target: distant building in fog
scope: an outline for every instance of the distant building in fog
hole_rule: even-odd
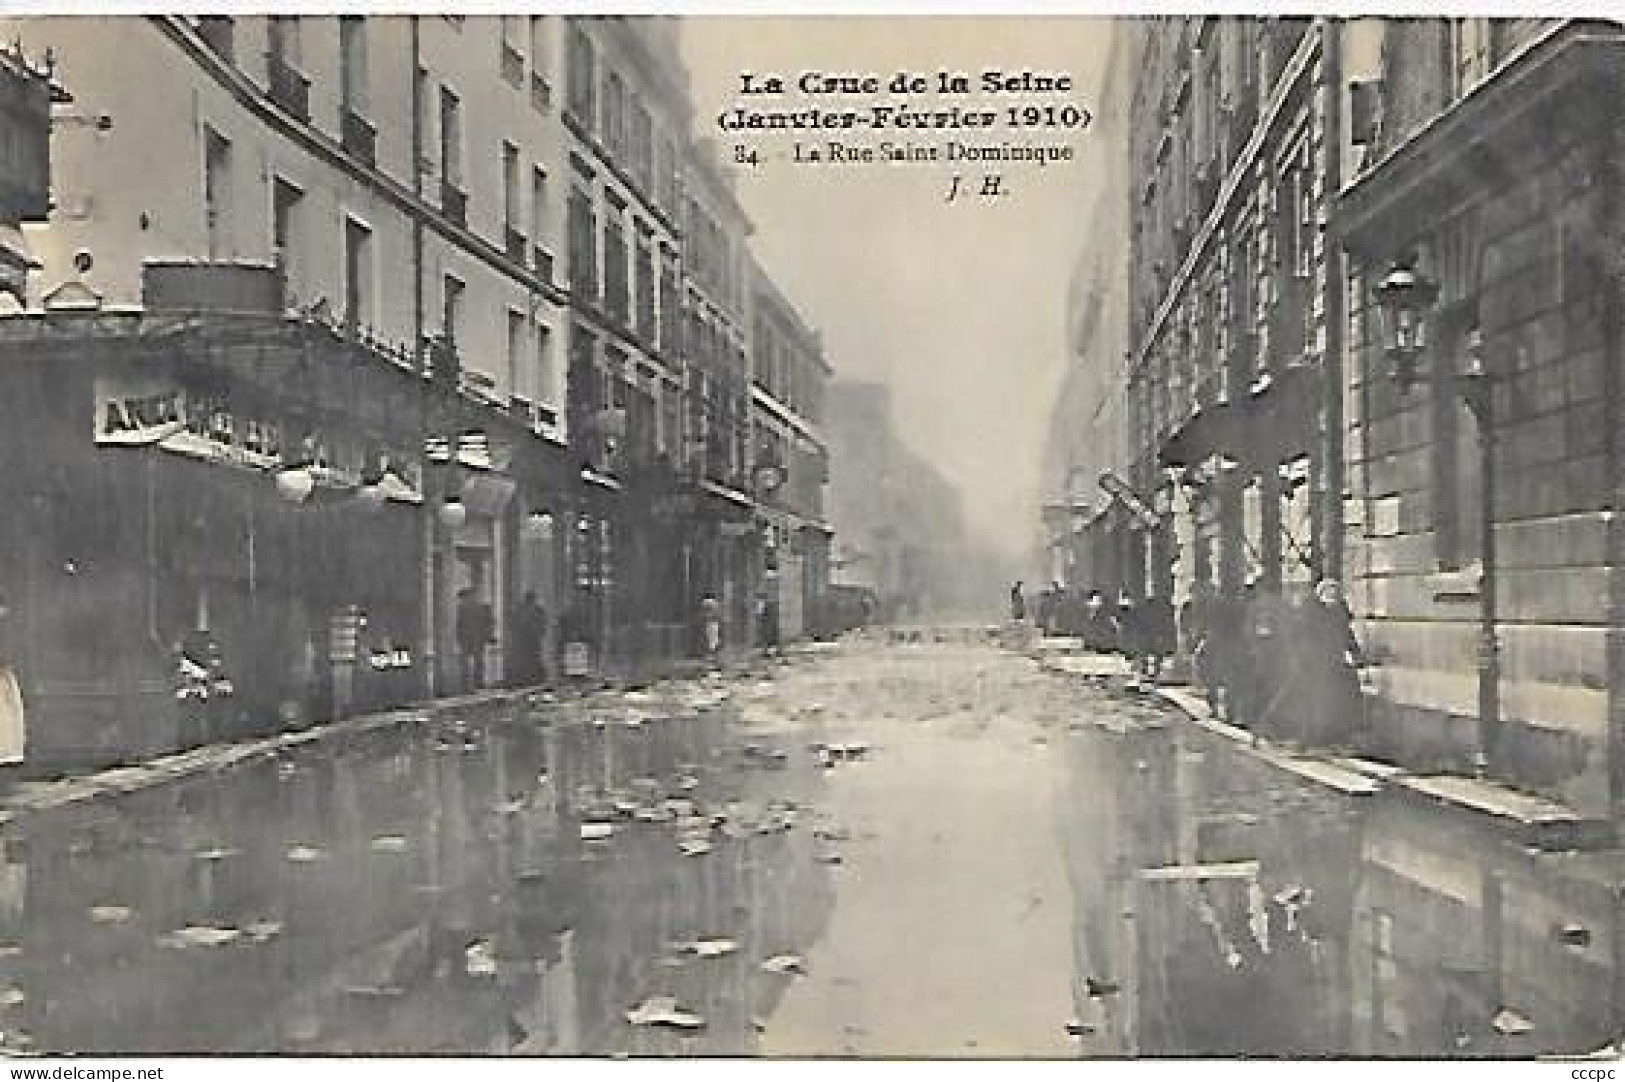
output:
[[[1129,447],[1124,387],[1128,344],[1128,219],[1122,208],[1128,197],[1129,103],[1141,48],[1140,36],[1123,23],[1113,23],[1110,60],[1099,91],[1099,122],[1092,130],[1099,167],[1090,205],[1086,247],[1079,255],[1069,288],[1067,322],[1068,364],[1049,421],[1042,467],[1045,520],[1042,524],[1044,578],[1083,588],[1110,588],[1124,578],[1123,567],[1137,551],[1135,529],[1124,507],[1112,504],[1097,482],[1104,471],[1128,475]]]
[[[960,493],[936,468],[905,445],[895,431],[889,389],[879,383],[843,381],[830,385],[826,426],[829,437],[831,468],[831,519],[837,540],[831,563],[831,581],[869,586],[877,592],[886,616],[903,619],[967,608],[977,590],[972,573],[985,569],[986,561],[975,554],[967,538]]]

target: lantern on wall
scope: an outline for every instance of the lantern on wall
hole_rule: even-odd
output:
[[[1414,266],[1415,257],[1407,257],[1395,262],[1373,290],[1373,295],[1382,313],[1384,350],[1393,364],[1395,381],[1403,393],[1416,383],[1418,362],[1426,347],[1427,315],[1439,293],[1439,286]]]

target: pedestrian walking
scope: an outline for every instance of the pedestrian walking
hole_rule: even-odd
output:
[[[456,613],[456,638],[459,654],[463,691],[468,692],[483,688],[485,680],[484,654],[487,645],[493,639],[494,623],[490,606],[480,601],[472,587],[465,587],[459,592]]]
[[[1085,614],[1083,628],[1084,645],[1089,650],[1102,653],[1109,652],[1114,648],[1116,637],[1116,626],[1113,615],[1109,610],[1104,594],[1100,589],[1091,590],[1085,606]]]
[[[518,686],[527,686],[541,683],[546,678],[547,668],[545,653],[547,622],[546,612],[539,602],[534,590],[526,590],[514,618],[512,641],[515,664],[514,683]]]
[[[1023,584],[1022,580],[1017,580],[1012,587],[1010,593],[1010,617],[1013,622],[1019,623],[1025,620],[1027,607],[1023,591]]]
[[[701,599],[700,616],[704,656],[714,663],[720,656],[722,645],[722,616],[720,604],[713,594],[708,593]]]

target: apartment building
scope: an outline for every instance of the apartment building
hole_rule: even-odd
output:
[[[1363,1054],[1524,1055],[1597,1043],[1618,1017],[1620,958],[1615,853],[1625,779],[1619,687],[1625,668],[1619,515],[1620,265],[1617,255],[1618,125],[1608,108],[1625,67],[1625,41],[1616,25],[1579,20],[1456,17],[1416,19],[1147,19],[1131,202],[1134,351],[1129,386],[1137,488],[1175,521],[1150,536],[1146,571],[1175,589],[1203,579],[1245,604],[1247,647],[1264,664],[1288,647],[1266,637],[1316,578],[1344,579],[1368,676],[1355,731],[1327,734],[1356,772],[1338,784],[1370,787],[1357,812],[1359,878],[1351,892],[1333,872],[1269,867],[1265,832],[1247,833],[1239,850],[1264,857],[1266,899],[1284,884],[1306,883],[1348,941],[1327,944],[1301,981],[1349,1001],[1330,1038]],[[1563,1011],[1542,990],[1561,986],[1595,1009]]]
[[[829,543],[832,532],[825,518],[823,490],[828,477],[828,457],[822,429],[827,384],[833,372],[824,356],[822,340],[760,267],[753,263],[750,416],[751,443],[760,499],[761,536],[764,542],[764,589],[775,596],[782,634],[799,637],[815,622],[819,601],[829,580]]]
[[[53,213],[27,236],[40,268],[29,284],[27,309],[3,324],[24,417],[73,475],[20,481],[58,509],[60,529],[35,537],[17,575],[32,620],[28,679],[57,751],[73,759],[129,750],[127,727],[157,746],[176,742],[171,656],[184,641],[206,642],[237,692],[223,712],[274,720],[346,709],[361,702],[507,679],[510,614],[523,589],[554,598],[573,480],[565,456],[564,290],[552,266],[563,238],[559,117],[552,93],[562,47],[550,18],[240,16],[10,19],[8,34],[54,57],[74,99],[53,117]],[[87,557],[67,594],[50,581],[48,567],[95,535],[85,516],[96,502],[132,524],[147,522],[148,551]],[[490,611],[491,639],[478,650],[458,649],[458,598]],[[94,433],[38,407],[59,399],[102,420]],[[120,613],[88,642],[77,635],[95,611]],[[146,425],[132,404],[169,403],[166,422]],[[304,558],[314,544],[328,556],[317,565]]]
[[[1169,525],[1146,536],[1146,591],[1181,601],[1198,579],[1232,595],[1249,586],[1280,599],[1312,582],[1334,556],[1314,526],[1330,483],[1326,447],[1339,425],[1316,407],[1328,344],[1328,283],[1338,280],[1318,228],[1325,215],[1326,130],[1333,117],[1323,27],[1309,20],[1205,17],[1146,20],[1143,61],[1131,113],[1137,119],[1131,149],[1131,354],[1128,390],[1135,487],[1153,500]]]

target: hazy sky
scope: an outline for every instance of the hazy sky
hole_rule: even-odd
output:
[[[930,458],[963,490],[967,516],[985,538],[1007,549],[1026,548],[1036,535],[1040,455],[1049,411],[1065,362],[1065,300],[1069,278],[1085,243],[1085,217],[1097,171],[1091,133],[1056,130],[1029,138],[1074,147],[1074,160],[1038,168],[1031,163],[797,166],[782,158],[738,171],[739,197],[755,223],[754,250],[809,322],[823,330],[827,355],[840,377],[883,379],[892,386],[897,424],[908,444]],[[1081,18],[691,18],[684,20],[683,33],[700,133],[716,137],[728,157],[738,141],[787,155],[795,138],[813,146],[831,136],[772,132],[745,139],[717,130],[715,115],[737,101],[777,108],[803,108],[819,102],[796,93],[740,99],[740,71],[781,73],[792,85],[802,72],[877,73],[884,82],[901,70],[935,75],[939,70],[1069,73],[1079,88],[1071,96],[1010,96],[1007,104],[1073,100],[1093,111],[1108,44],[1106,22]],[[985,172],[1000,172],[1008,194],[996,200],[945,201],[953,173],[978,186]],[[941,143],[956,132],[864,134],[847,141]],[[987,109],[993,98],[912,95],[912,103],[929,110],[956,103]],[[822,103],[843,107],[892,97],[882,94]],[[964,141],[1001,142],[1002,130]]]

